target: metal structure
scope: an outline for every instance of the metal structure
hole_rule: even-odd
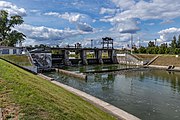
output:
[[[105,49],[113,49],[113,39],[110,37],[106,37],[101,39],[103,40],[102,43],[102,48]]]

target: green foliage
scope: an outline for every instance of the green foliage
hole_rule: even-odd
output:
[[[180,35],[178,36],[177,47],[180,48]]]
[[[134,49],[136,50],[133,52],[138,53],[155,54],[180,54],[180,34],[178,37],[178,41],[176,37],[177,36],[174,36],[172,42],[171,40],[171,44],[169,44],[170,46],[168,47],[167,43],[164,43],[159,46],[155,46],[154,42],[151,42],[151,40],[148,44],[148,47],[142,47],[142,46],[138,49]]]
[[[148,47],[155,47],[155,43],[150,41],[148,44]]]
[[[23,42],[21,41],[25,40],[25,36],[26,37],[23,33],[18,32],[18,31],[13,29],[16,25],[20,25],[24,22],[22,17],[18,15],[10,16],[10,19],[7,12],[3,10],[1,10],[0,13],[0,45],[10,46],[14,46],[14,44],[16,44],[18,42]]]
[[[142,46],[139,48],[139,53],[146,53],[146,48]]]
[[[177,41],[176,43],[177,39],[176,41],[176,36],[174,36],[172,41],[170,45],[172,49],[173,48],[176,48],[177,46]]]

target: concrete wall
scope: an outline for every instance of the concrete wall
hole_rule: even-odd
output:
[[[117,54],[117,61],[119,64],[123,64],[136,65],[143,65],[143,61],[139,60],[130,54]]]

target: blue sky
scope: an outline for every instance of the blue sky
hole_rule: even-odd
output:
[[[159,44],[166,42],[170,42],[174,35],[178,36],[180,33],[180,0],[173,0],[173,2],[170,0],[4,0],[0,0],[0,8],[8,11],[12,15],[16,14],[21,15],[24,19],[24,24],[15,28],[27,35],[26,41],[22,44],[26,45],[30,45],[41,44],[66,46],[68,44],[74,44],[79,41],[84,47],[89,47],[91,42],[89,41],[92,39],[94,40],[94,44],[97,48],[101,46],[101,38],[106,36],[114,38],[115,46],[116,48],[125,47],[130,43],[130,37],[133,33],[133,40],[134,44],[139,45],[139,40],[142,45],[146,45],[150,40],[158,39],[157,40]]]

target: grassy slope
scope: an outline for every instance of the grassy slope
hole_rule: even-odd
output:
[[[175,55],[161,55],[163,56],[159,56],[151,65],[155,65],[166,66],[173,65],[177,67],[180,67],[180,57],[175,57]]]
[[[29,60],[28,57],[29,56],[23,55],[2,55],[4,56],[0,56],[1,57],[16,64],[23,66],[32,66],[32,65]]]
[[[115,118],[104,112],[87,102],[83,100],[79,97],[45,80],[14,66],[2,60],[0,60],[0,107],[6,108],[10,107],[8,106],[14,107],[14,114],[18,114],[16,116],[20,117],[23,119],[27,119],[31,120],[36,119],[43,119],[52,120],[50,119],[59,120],[65,120],[63,119],[70,120],[108,120],[115,119]],[[12,117],[14,115],[10,114],[12,115],[8,117]]]
[[[156,54],[134,54],[137,56],[141,59],[144,60],[150,60],[157,56]]]

